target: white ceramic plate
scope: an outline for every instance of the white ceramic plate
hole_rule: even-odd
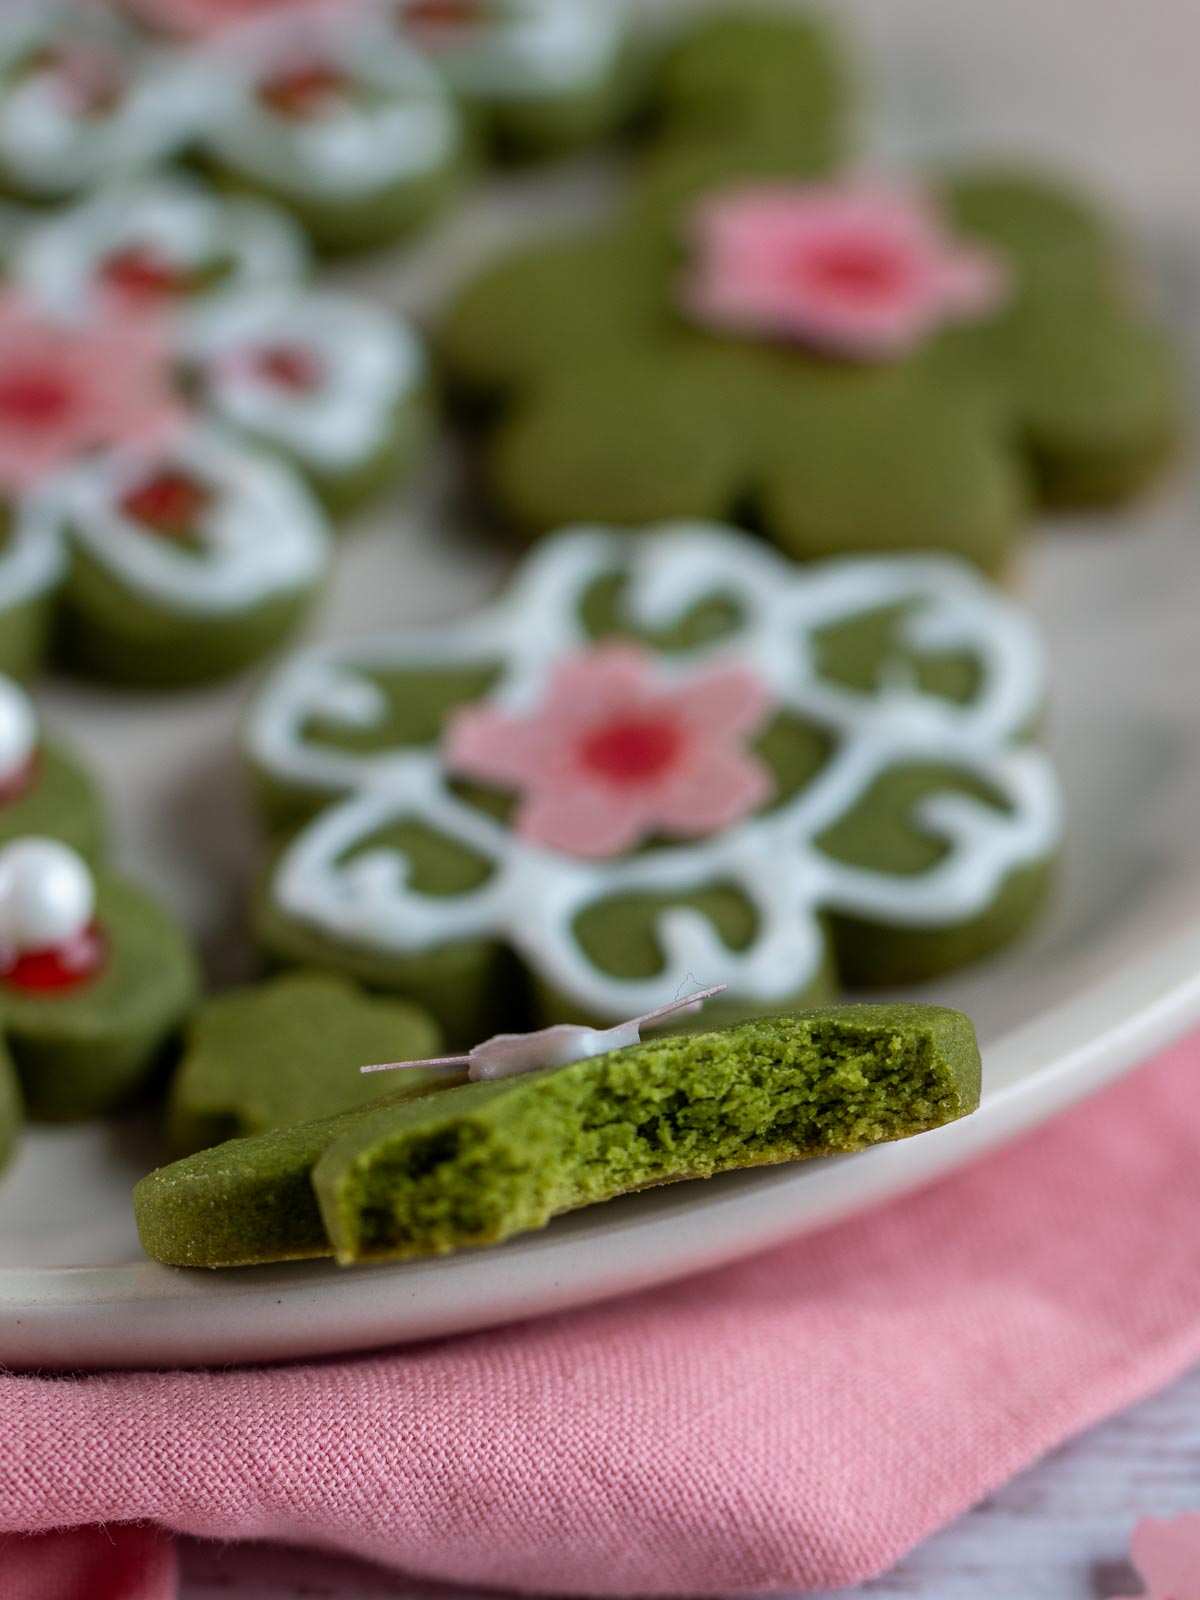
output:
[[[983,1107],[963,1124],[860,1155],[661,1189],[581,1213],[510,1245],[423,1264],[345,1271],[321,1263],[213,1274],[159,1268],[139,1256],[128,1190],[155,1157],[145,1127],[119,1125],[32,1132],[0,1189],[0,1363],[66,1368],[236,1362],[349,1350],[484,1326],[639,1288],[728,1260],[932,1179],[1097,1088],[1200,1019],[1200,534],[1192,484],[1179,481],[1159,502],[1114,518],[1057,527],[1036,539],[1025,576],[1052,642],[1056,677],[1052,740],[1068,789],[1072,834],[1056,905],[1033,938],[996,961],[939,985],[931,994],[974,1015],[986,1050]],[[1131,8],[1096,29],[1090,6],[1019,0],[989,12],[943,0],[858,0],[844,5],[876,52],[883,94],[877,135],[887,149],[923,153],[978,142],[1047,152],[1095,176],[1159,244],[1173,312],[1189,345],[1200,325],[1193,160],[1200,125],[1190,65],[1200,53],[1200,15],[1182,6]],[[164,701],[58,687],[45,696],[47,711],[76,738],[111,785],[126,866],[168,894],[201,936],[214,977],[228,979],[249,970],[237,909],[256,846],[231,747],[245,686]],[[348,543],[320,630],[456,612],[482,599],[504,563],[482,543],[430,530],[454,524],[437,467],[425,485]],[[398,270],[359,269],[358,280],[401,304],[422,305],[451,263],[466,260],[525,217],[579,210],[595,189],[560,175],[512,185],[477,205]]]

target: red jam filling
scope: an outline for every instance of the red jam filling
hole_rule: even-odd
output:
[[[211,497],[208,490],[182,472],[167,470],[153,476],[129,491],[120,503],[120,508],[125,515],[166,537],[185,538],[194,532],[197,521],[208,505]]]
[[[668,770],[678,758],[683,737],[677,725],[669,719],[649,717],[632,717],[614,721],[590,733],[580,744],[578,754],[583,766],[605,780],[622,785],[651,782]]]
[[[435,34],[463,29],[471,26],[480,20],[484,10],[479,0],[417,0],[404,11],[403,21],[405,25],[415,32]]]
[[[278,115],[295,120],[312,120],[327,114],[346,94],[350,81],[333,63],[312,62],[287,69],[263,81],[258,91],[262,102]]]
[[[260,348],[252,353],[252,366],[257,375],[281,389],[298,394],[311,393],[320,387],[324,377],[324,365],[311,351],[299,346],[275,345]]]
[[[185,294],[190,286],[190,275],[188,271],[158,255],[151,249],[135,244],[114,253],[103,262],[99,272],[99,279],[104,286],[130,300],[141,303],[168,300]]]
[[[41,765],[40,753],[35,752],[31,757],[14,770],[6,774],[0,774],[0,806],[14,802],[24,796],[35,786]]]
[[[108,945],[102,932],[94,922],[72,939],[52,948],[17,953],[0,948],[0,979],[10,987],[37,994],[61,993],[81,986],[95,977],[105,965]]]

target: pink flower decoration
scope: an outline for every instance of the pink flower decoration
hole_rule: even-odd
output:
[[[597,646],[559,664],[540,710],[524,718],[487,703],[461,709],[450,720],[444,746],[446,766],[457,775],[521,792],[515,831],[532,842],[577,857],[601,858],[623,853],[656,832],[683,838],[702,837],[729,826],[761,806],[773,794],[774,780],[767,766],[745,748],[771,707],[766,687],[746,669],[725,665],[697,671],[680,684],[666,681],[649,651],[625,642]]]
[[[739,332],[789,338],[825,351],[857,359],[881,359],[900,356],[944,323],[979,318],[999,307],[1007,291],[1008,276],[995,253],[953,240],[930,200],[913,189],[859,184],[738,188],[704,203],[696,217],[697,258],[683,290],[687,306],[698,319]]]
[[[152,442],[162,437],[178,419],[167,366],[157,334],[144,324],[116,321],[93,327],[53,323],[14,296],[0,296],[0,491],[26,489],[86,451],[131,442]]]
[[[125,8],[162,33],[183,38],[194,38],[211,36],[230,28],[315,9],[332,10],[339,0],[122,0]],[[355,0],[341,0],[346,9],[354,10]]]
[[[1133,1560],[1146,1586],[1146,1594],[1137,1600],[1200,1600],[1200,1514],[1190,1513],[1168,1521],[1141,1520],[1134,1531],[1131,1544]]]

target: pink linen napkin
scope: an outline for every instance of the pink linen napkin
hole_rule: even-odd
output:
[[[715,1595],[847,1585],[884,1570],[916,1543],[1063,1438],[1168,1380],[1200,1355],[1200,1034],[1057,1123],[916,1196],[707,1276],[538,1322],[365,1357],[267,1369],[0,1379],[0,1535],[136,1521],[227,1539],[269,1539],[344,1550],[432,1578],[563,1595]],[[0,1595],[59,1597],[13,1578],[48,1542],[12,1538],[0,1544]],[[171,1579],[161,1570],[130,1597],[161,1600]]]

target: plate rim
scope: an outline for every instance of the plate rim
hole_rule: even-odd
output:
[[[505,1244],[423,1261],[342,1270],[326,1260],[212,1272],[141,1261],[109,1265],[0,1268],[0,1362],[19,1370],[79,1370],[239,1364],[350,1354],[484,1329],[597,1302],[709,1270],[857,1214],[951,1173],[1111,1083],[1200,1022],[1200,917],[1193,916],[1137,958],[1098,978],[986,1048],[982,1105],[972,1116],[920,1136],[863,1151],[659,1188],[578,1212]]]

